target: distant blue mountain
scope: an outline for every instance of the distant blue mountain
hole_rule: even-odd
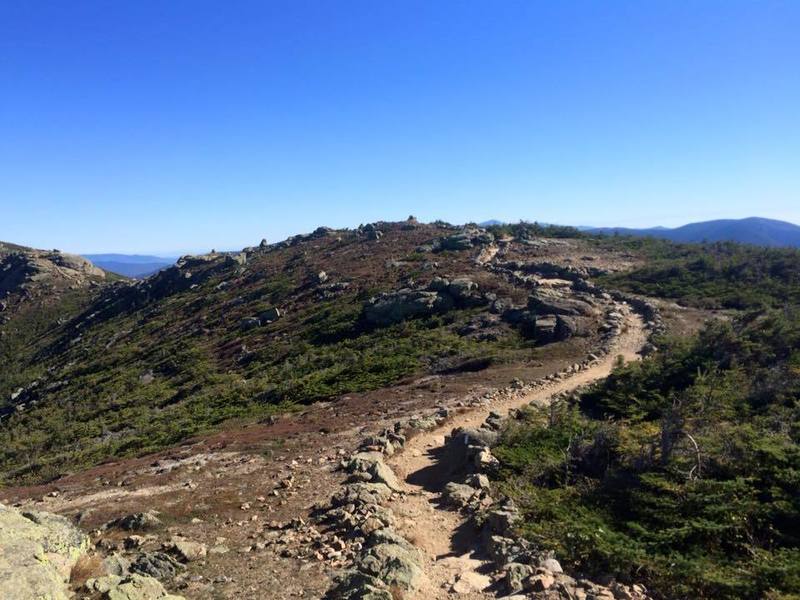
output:
[[[716,220],[694,223],[675,228],[654,227],[641,229],[616,227],[606,228],[587,228],[587,232],[610,235],[615,234],[663,238],[678,242],[702,242],[731,241],[769,247],[800,247],[800,226],[787,222],[756,217],[736,220],[732,219]]]
[[[162,269],[172,265],[176,260],[175,258],[151,256],[145,255],[131,255],[110,253],[108,254],[87,254],[83,256],[102,269],[124,276],[134,278],[141,278],[146,277],[155,273]]]

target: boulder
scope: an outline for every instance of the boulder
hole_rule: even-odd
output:
[[[468,485],[454,482],[448,482],[443,489],[442,498],[447,505],[460,509],[468,506],[475,495],[480,492],[474,488]]]
[[[557,341],[562,341],[582,333],[577,321],[576,319],[577,318],[559,315],[556,319],[556,329],[555,333]]]
[[[497,458],[493,456],[489,448],[487,447],[481,447],[472,458],[473,466],[478,472],[484,472],[493,471],[499,468],[499,462]]]
[[[598,312],[596,308],[590,304],[587,300],[573,297],[567,297],[554,290],[548,289],[539,289],[529,297],[528,304],[528,310],[534,314],[539,315],[561,315],[584,316],[595,316]]]
[[[526,582],[526,587],[535,592],[543,592],[552,587],[555,582],[555,578],[549,573],[539,573],[529,578]]]
[[[579,325],[580,317],[544,312],[544,305],[537,304],[538,310],[514,308],[505,310],[502,315],[503,319],[518,328],[525,337],[535,339],[538,344],[547,344],[568,339],[575,335],[581,335],[585,333]]]
[[[491,486],[489,478],[483,474],[473,474],[467,477],[467,484],[474,488],[485,491],[489,491]]]
[[[366,473],[370,475],[370,482],[374,483],[383,484],[393,491],[403,491],[396,477],[391,468],[387,466],[381,454],[377,452],[361,452],[352,456],[345,469],[350,473]]]
[[[204,558],[207,554],[207,547],[202,543],[181,539],[174,539],[164,545],[164,550],[173,555],[182,562],[190,562]]]
[[[276,307],[272,307],[260,313],[258,319],[259,317],[260,324],[264,325],[275,321],[282,317],[282,313],[280,309]]]
[[[170,556],[162,552],[149,552],[139,556],[135,562],[131,565],[131,572],[143,575],[147,575],[161,580],[173,578],[183,566]]]
[[[471,594],[484,591],[491,587],[492,582],[491,578],[486,575],[471,571],[466,571],[461,573],[457,576],[456,580],[451,589],[455,594]]]
[[[310,237],[315,238],[319,238],[327,236],[334,231],[332,228],[324,226],[320,226],[313,231]]]
[[[383,543],[371,547],[361,557],[358,562],[358,567],[363,571],[378,578],[390,587],[394,586],[406,591],[413,591],[419,588],[423,579],[423,573],[414,554],[401,545],[390,543]]]
[[[533,572],[533,568],[529,565],[518,563],[509,563],[504,566],[505,577],[504,577],[507,593],[512,594],[523,590],[525,586],[525,581]]]
[[[103,559],[102,563],[103,569],[107,574],[122,577],[128,573],[131,565],[131,562],[121,554],[117,553],[113,553]]]
[[[258,327],[262,324],[259,318],[250,316],[251,317],[245,317],[240,320],[240,329],[243,331],[247,331]]]
[[[470,279],[464,278],[458,278],[451,281],[447,289],[448,293],[457,299],[467,298],[472,292],[478,289],[478,285]]]
[[[448,286],[446,291],[453,299],[455,305],[470,306],[483,304],[487,302],[487,298],[481,295],[478,290],[478,284],[467,278],[456,278],[451,281]]]
[[[226,264],[229,266],[237,265],[238,266],[245,266],[247,263],[247,254],[243,252],[227,254],[225,257]]]
[[[89,579],[85,582],[84,587],[88,592],[96,592],[101,594],[105,594],[119,585],[123,581],[123,577],[117,574],[110,574],[102,577]]]
[[[179,257],[175,264],[176,267],[181,270],[196,268],[216,261],[219,257],[213,250],[211,253],[203,255],[186,255]]]
[[[498,535],[487,535],[487,528],[484,528],[485,544],[488,553],[491,558],[498,567],[513,562],[527,562],[529,555],[528,548],[524,540]]]
[[[62,267],[72,270],[77,271],[93,276],[103,278],[105,277],[105,272],[83,257],[78,255],[70,254],[60,252],[54,254],[49,257],[52,262]]]
[[[499,434],[495,431],[483,427],[479,428],[458,428],[454,430],[452,434],[453,442],[465,445],[470,445],[490,447],[496,444],[499,438]]]
[[[471,227],[467,227],[459,232],[443,237],[436,241],[436,245],[439,250],[452,250],[457,251],[469,249],[475,246],[486,245],[494,242],[494,236],[489,232],[482,229]]]
[[[58,515],[42,512],[23,512],[0,505],[0,597],[4,600],[27,600],[39,598],[50,600],[68,600],[71,596],[67,585],[72,567],[89,548],[89,539],[66,519]]]
[[[413,317],[426,316],[452,309],[452,297],[432,291],[403,289],[392,293],[382,294],[371,299],[364,308],[364,318],[369,323],[380,326],[387,326]]]
[[[545,569],[550,572],[558,574],[563,573],[563,569],[558,560],[551,558],[547,558],[539,562],[539,567]]]
[[[442,238],[439,242],[439,247],[443,250],[450,250],[457,251],[469,249],[473,247],[472,237],[466,232],[461,232],[456,234]]]
[[[161,526],[162,522],[154,511],[145,511],[147,512],[136,513],[124,516],[109,522],[105,526],[105,528],[115,528],[127,531],[142,531],[156,528]]]
[[[325,597],[330,600],[394,600],[395,596],[389,591],[384,583],[375,577],[356,570],[350,570],[339,574],[336,578],[336,585]]]
[[[419,557],[419,552],[414,545],[397,533],[392,529],[388,527],[382,527],[370,533],[365,544],[370,547],[382,544],[395,544],[403,547],[413,556],[418,559]]]
[[[546,344],[554,342],[558,340],[558,318],[554,315],[534,316],[535,330],[534,337],[539,344]]]
[[[352,483],[342,486],[340,490],[333,496],[331,501],[333,506],[342,506],[350,504],[380,504],[388,500],[393,491],[383,483],[370,483],[361,482],[359,483]]]
[[[534,314],[527,310],[519,308],[510,307],[502,311],[502,319],[519,329],[523,336],[531,338],[536,336],[536,331],[537,319]]]
[[[96,590],[98,586],[108,590],[102,595],[103,600],[183,600],[183,597],[168,594],[161,583],[156,578],[137,574],[133,574],[123,579],[111,580],[102,577],[99,584],[97,580],[93,580]]]
[[[414,289],[406,288],[390,293],[384,293],[370,299],[364,308],[364,318],[369,323],[380,326],[387,326],[410,318],[442,313],[457,307],[466,307],[487,304],[491,296],[480,294],[477,283],[467,278],[457,278],[451,281],[441,277],[434,277],[426,289]]]
[[[412,416],[407,423],[409,428],[413,430],[426,431],[434,429],[439,425],[441,420],[436,418],[435,416]]]
[[[451,282],[447,279],[439,276],[433,278],[428,286],[428,290],[438,292],[440,293],[447,292]]]

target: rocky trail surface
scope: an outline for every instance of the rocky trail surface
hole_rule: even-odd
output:
[[[455,595],[470,598],[495,598],[492,588],[493,581],[488,575],[493,567],[482,552],[480,542],[470,528],[464,516],[443,506],[442,491],[445,484],[451,480],[450,472],[455,466],[440,458],[445,455],[445,435],[453,428],[477,428],[493,412],[505,412],[531,404],[545,405],[557,394],[569,392],[608,376],[618,356],[623,356],[626,362],[640,359],[639,352],[647,341],[641,317],[633,313],[626,315],[626,328],[607,356],[596,364],[564,380],[554,382],[549,386],[519,397],[493,404],[489,407],[479,407],[456,416],[441,427],[421,434],[409,440],[404,451],[388,461],[396,474],[403,480],[404,496],[390,503],[401,523],[400,532],[422,551],[426,583],[415,597],[435,599],[449,598]]]

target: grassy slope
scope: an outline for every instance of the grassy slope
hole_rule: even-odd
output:
[[[161,448],[215,427],[230,418],[254,419],[291,406],[345,393],[384,387],[411,375],[430,372],[456,358],[489,357],[503,361],[530,355],[526,343],[514,332],[498,342],[479,342],[459,337],[453,330],[475,311],[463,310],[376,330],[363,329],[358,320],[364,301],[378,291],[397,289],[412,279],[424,281],[435,274],[424,263],[434,259],[441,265],[436,273],[474,275],[486,289],[504,285],[473,265],[471,252],[418,255],[415,246],[443,233],[430,226],[406,232],[393,225],[379,243],[358,240],[350,233],[329,236],[251,257],[244,268],[221,259],[191,268],[193,286],[173,283],[142,293],[123,285],[107,291],[84,315],[18,353],[13,369],[0,366],[0,379],[7,390],[40,378],[37,405],[13,416],[0,427],[0,470],[6,482],[38,481],[115,456],[137,454]],[[241,318],[278,305],[287,315],[273,324],[248,331],[239,329]],[[313,279],[324,268],[333,281],[349,281],[353,284],[334,299],[321,299]]]

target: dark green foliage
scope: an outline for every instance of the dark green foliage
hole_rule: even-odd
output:
[[[521,239],[540,237],[563,238],[570,238],[587,237],[576,228],[571,226],[551,225],[542,225],[536,222],[532,223],[524,221],[520,221],[519,223],[494,225],[487,227],[488,231],[492,232],[495,236],[508,235]]]
[[[662,340],[663,350],[655,358],[618,369],[609,379],[583,395],[579,403],[531,412],[523,423],[508,429],[496,453],[502,464],[502,488],[519,501],[526,515],[523,533],[544,548],[552,548],[581,569],[646,582],[665,597],[730,598],[790,597],[800,593],[800,313],[794,310],[747,315],[735,323],[712,323],[693,340]]]
[[[708,244],[678,244],[663,240],[634,238],[611,238],[595,239],[598,245],[608,248],[628,248],[648,258],[646,266],[633,271],[599,278],[598,282],[607,286],[645,295],[672,298],[699,307],[745,309],[763,307],[781,307],[787,304],[800,304],[800,250],[792,249],[763,248],[727,242]]]
[[[32,348],[59,330],[58,320],[65,321],[79,313],[88,303],[90,298],[80,290],[68,290],[61,293],[57,300],[36,305],[32,303],[21,308],[14,316],[10,323],[4,329],[4,335],[0,335],[0,410],[11,393],[18,388],[26,385],[43,371],[42,365],[30,365],[26,360]]]

